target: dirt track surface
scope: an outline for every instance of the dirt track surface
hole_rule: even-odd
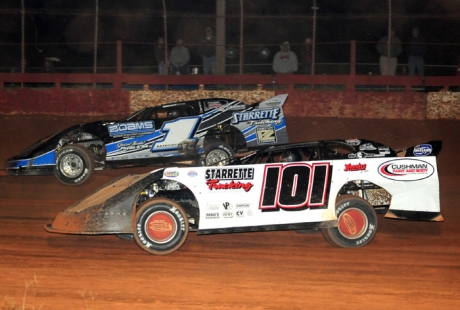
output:
[[[0,309],[22,309],[23,305],[28,309],[376,309],[460,309],[460,212],[459,201],[460,167],[457,160],[460,150],[457,140],[460,121],[416,121],[290,118],[288,122],[290,141],[361,137],[385,143],[394,148],[414,145],[433,139],[443,139],[444,146],[438,159],[441,188],[441,211],[446,221],[439,223],[415,222],[385,219],[379,214],[379,228],[375,239],[366,247],[351,250],[331,247],[320,234],[298,234],[294,232],[275,232],[196,236],[193,232],[180,250],[168,256],[154,256],[143,251],[132,241],[124,241],[112,236],[85,236],[50,234],[43,229],[44,225],[52,222],[57,214],[107,182],[118,176],[149,171],[145,168],[96,171],[89,182],[79,187],[65,187],[53,177],[0,177]],[[1,162],[45,135],[91,118],[72,118],[44,116],[0,116],[2,144],[0,156]]]

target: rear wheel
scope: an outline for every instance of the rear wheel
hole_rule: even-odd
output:
[[[161,198],[147,200],[142,204],[137,212],[136,221],[136,232],[134,235],[134,239],[139,246],[144,250],[152,254],[162,255],[172,253],[181,247],[187,238],[189,230],[187,216],[185,212],[181,206],[172,200]]]
[[[230,158],[232,158],[235,154],[233,150],[230,146],[225,143],[221,142],[217,142],[208,145],[205,149],[205,166],[222,166],[226,165],[230,162]]]
[[[56,155],[56,165],[54,171],[55,175],[59,181],[67,185],[80,185],[90,178],[94,169],[94,159],[89,150],[82,146],[77,144],[73,144],[65,146],[58,151]]]
[[[373,207],[365,200],[359,197],[351,195],[342,195],[337,198],[336,205],[336,212],[339,224],[339,227],[326,228],[322,229],[322,233],[325,239],[331,244],[338,247],[350,248],[361,247],[371,242],[377,231],[377,216]]]

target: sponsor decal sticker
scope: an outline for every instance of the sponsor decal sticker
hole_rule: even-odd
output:
[[[207,204],[206,206],[206,210],[219,210],[219,205],[217,204]]]
[[[155,131],[154,122],[152,121],[143,121],[139,122],[118,123],[108,126],[109,135],[114,137],[118,136],[133,135],[141,135]]]
[[[412,181],[421,180],[430,177],[434,172],[434,167],[429,163],[422,160],[414,159],[403,159],[399,160],[392,160],[384,163],[379,166],[378,169],[379,174],[386,178],[397,181]]]
[[[221,180],[252,180],[254,177],[254,168],[210,168],[205,171],[205,180],[212,180],[216,179]]]
[[[363,151],[366,150],[376,150],[376,147],[374,146],[370,143],[367,143],[363,144],[359,146],[359,150]]]
[[[236,211],[236,217],[244,217],[244,211],[243,210],[240,210]]]
[[[349,139],[347,140],[344,141],[349,145],[354,146],[360,145],[359,144],[362,142],[358,139]]]
[[[382,154],[390,154],[390,150],[389,147],[383,146],[379,146],[378,149],[379,153]]]
[[[220,218],[220,217],[218,212],[213,212],[215,213],[206,213],[206,219],[216,219]]]
[[[280,125],[282,123],[282,119],[278,119],[280,120],[266,120],[254,121],[250,121],[249,124],[251,126],[268,125]]]
[[[277,106],[281,104],[281,101],[279,100],[275,100],[267,102],[266,101],[265,105],[270,106]]]
[[[274,109],[257,110],[238,112],[233,113],[233,117],[231,123],[233,124],[237,124],[241,122],[252,121],[263,120],[265,119],[278,120],[280,115],[280,108],[272,108]]]
[[[143,141],[139,142],[133,141],[134,142],[127,143],[123,143],[121,142],[117,144],[117,148],[124,151],[139,150],[149,148],[150,146]]]
[[[223,212],[222,214],[223,218],[233,218],[233,212]]]
[[[190,177],[194,177],[198,176],[198,173],[195,171],[192,170],[190,171],[186,174]]]
[[[208,180],[205,185],[208,185],[208,189],[212,191],[213,190],[223,190],[238,189],[242,189],[246,192],[250,191],[250,189],[255,185],[250,182],[242,182],[238,181],[236,182],[232,180],[231,182],[227,183],[219,183],[219,180]]]
[[[360,163],[356,164],[345,164],[345,168],[344,170],[345,172],[350,171],[362,171],[366,170],[367,164],[363,164]]]
[[[207,185],[209,190],[237,190],[242,189],[247,193],[254,185],[250,182],[242,182],[237,180],[252,180],[254,177],[254,168],[210,168],[205,171],[206,186]],[[232,181],[224,183],[220,181]]]
[[[239,105],[233,105],[228,107],[227,109],[230,110],[243,110],[247,107],[245,105],[241,105],[241,104]]]
[[[236,206],[236,208],[249,208],[250,206],[250,204],[248,203],[237,203]]]
[[[276,141],[276,135],[274,127],[270,126],[266,127],[258,127],[256,130],[257,139],[258,143],[275,143]]]
[[[179,172],[177,171],[165,171],[164,174],[165,177],[175,177],[179,176]]]
[[[231,210],[233,209],[233,205],[231,203],[227,202],[226,202],[224,203],[223,204],[223,208],[226,210]]]
[[[429,144],[422,144],[414,147],[414,149],[413,154],[416,156],[426,156],[432,153],[432,146]]]

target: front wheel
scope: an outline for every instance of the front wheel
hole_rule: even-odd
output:
[[[373,207],[365,200],[359,197],[351,195],[342,195],[337,198],[336,205],[336,212],[339,224],[339,227],[326,228],[322,229],[322,233],[325,239],[331,244],[338,247],[351,248],[361,247],[371,242],[377,231],[377,216]]]
[[[55,175],[59,181],[67,185],[73,185],[73,186],[82,184],[90,178],[94,169],[94,159],[89,150],[82,146],[77,144],[73,144],[65,146],[58,151],[56,155],[56,165],[54,171]]]
[[[162,255],[172,253],[181,247],[187,238],[189,227],[186,213],[180,205],[170,199],[158,198],[154,198],[143,203],[137,212],[136,221],[136,232],[133,238],[139,246],[144,250],[152,254]]]
[[[232,158],[235,154],[233,150],[230,146],[225,143],[221,142],[217,142],[208,145],[205,149],[205,166],[222,166],[226,165],[230,162],[230,158]]]

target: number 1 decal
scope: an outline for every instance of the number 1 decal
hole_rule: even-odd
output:
[[[263,210],[271,210],[279,208],[286,209],[294,209],[307,207],[324,206],[326,198],[330,169],[330,163],[315,163],[311,164],[305,163],[296,163],[284,165],[280,164],[269,165],[265,166],[265,171],[259,208]]]
[[[201,119],[200,117],[190,117],[186,118],[182,118],[171,121],[168,121],[164,123],[160,131],[165,134],[163,139],[154,143],[151,150],[152,152],[159,151],[176,150],[179,143],[187,139],[191,139],[194,135]]]

